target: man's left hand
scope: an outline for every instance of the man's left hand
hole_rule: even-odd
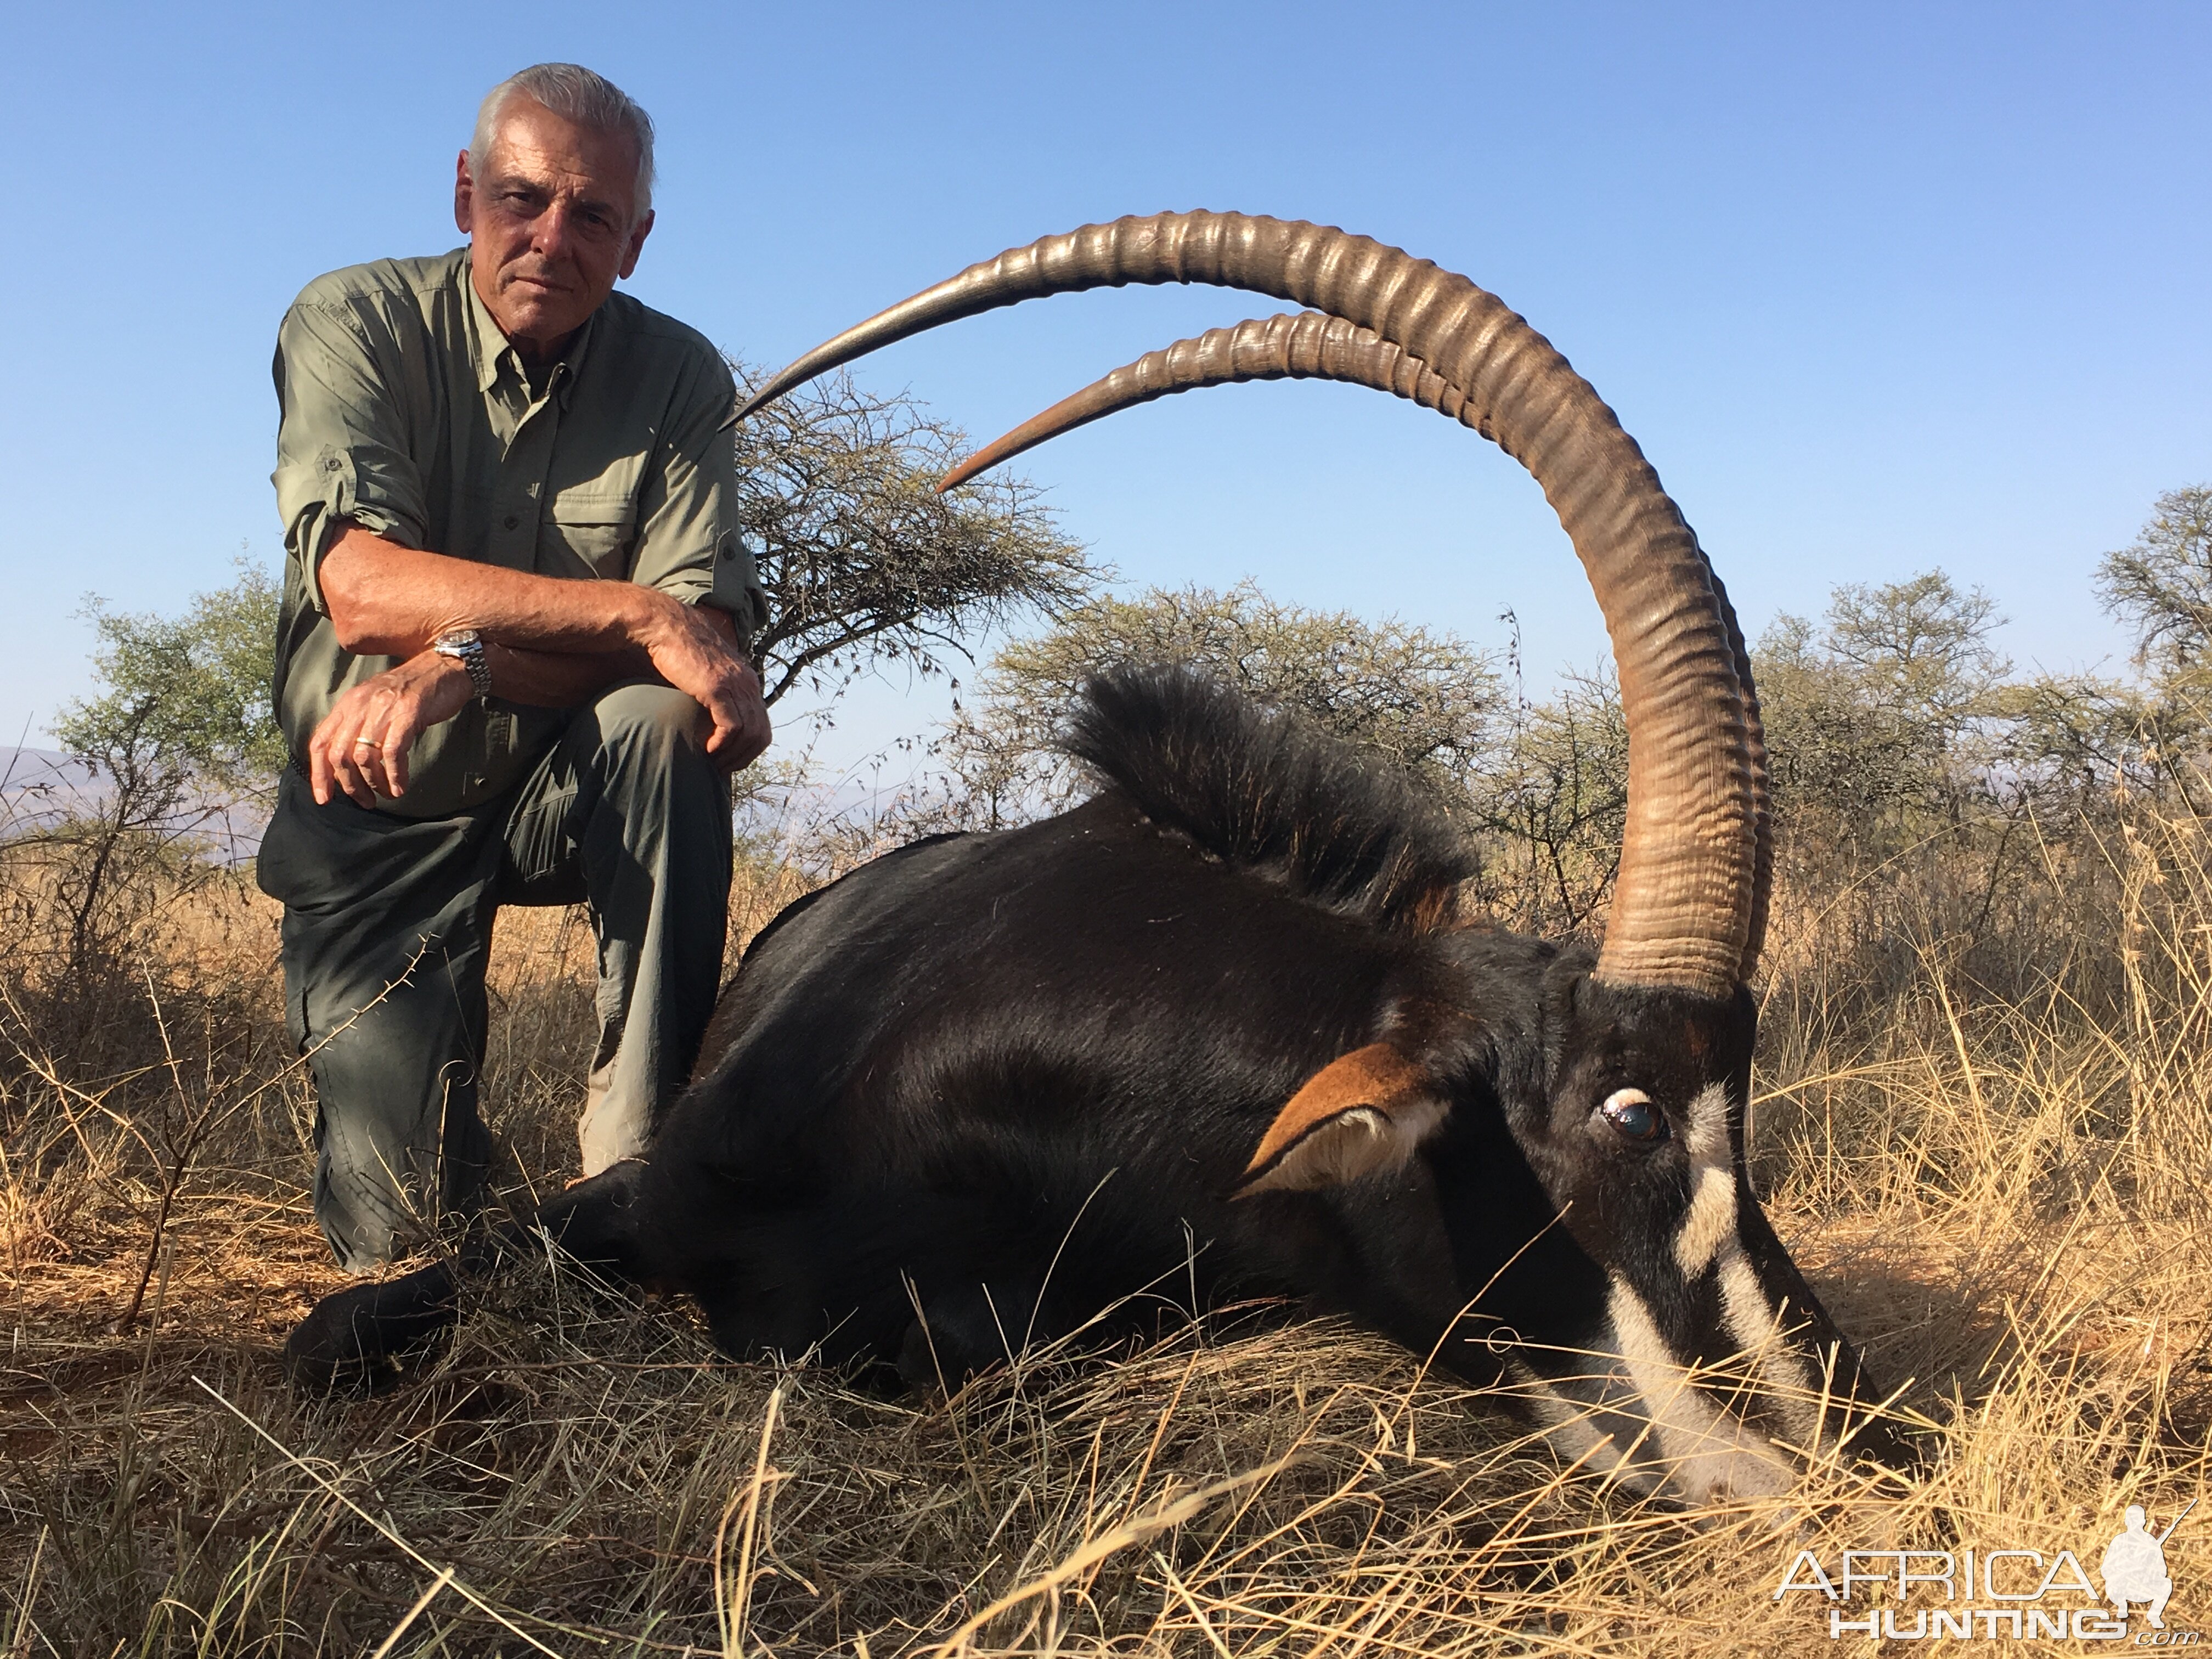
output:
[[[638,635],[657,673],[669,684],[691,696],[702,708],[710,729],[704,745],[708,756],[726,775],[747,766],[768,748],[773,734],[760,677],[754,665],[738,649],[735,623],[726,612],[711,606],[685,605],[663,593],[641,589],[635,595],[647,615]]]
[[[307,744],[310,781],[316,802],[325,805],[341,790],[359,805],[373,808],[379,795],[397,799],[407,788],[407,759],[410,745],[424,731],[458,714],[468,703],[473,689],[466,669],[459,660],[427,650],[341,694]]]

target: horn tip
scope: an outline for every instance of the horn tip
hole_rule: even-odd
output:
[[[820,372],[815,366],[815,361],[823,354],[821,348],[789,365],[746,399],[739,408],[734,419],[740,422],[759,410],[780,398]]]
[[[779,382],[772,383],[744,401],[738,410],[734,418],[738,422],[744,421],[759,410],[782,395],[788,389]]]

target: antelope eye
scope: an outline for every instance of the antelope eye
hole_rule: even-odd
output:
[[[1609,1125],[1626,1139],[1652,1144],[1666,1138],[1668,1127],[1664,1115],[1643,1091],[1631,1087],[1616,1091],[1602,1103],[1599,1112]]]

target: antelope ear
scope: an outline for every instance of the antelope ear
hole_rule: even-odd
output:
[[[1389,1045],[1376,1042],[1346,1054],[1310,1078],[1271,1122],[1231,1196],[1242,1198],[1259,1192],[1316,1189],[1401,1168],[1443,1121],[1448,1108],[1431,1077]]]

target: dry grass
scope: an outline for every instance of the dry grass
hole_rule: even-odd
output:
[[[1492,1408],[1361,1334],[1248,1311],[1109,1358],[1036,1351],[948,1398],[880,1397],[823,1370],[718,1362],[683,1307],[634,1304],[544,1264],[496,1287],[424,1381],[374,1401],[304,1404],[283,1388],[274,1353],[288,1325],[337,1283],[305,1205],[307,1092],[283,1042],[270,907],[232,880],[202,878],[143,906],[128,975],[71,988],[12,965],[0,981],[0,1228],[11,1347],[0,1387],[0,1654],[557,1653],[1792,1654],[1830,1649],[1817,1597],[1771,1595],[1796,1550],[1972,1545],[2095,1554],[2132,1501],[2163,1524],[2211,1475],[2212,890],[2203,830],[2146,819],[2107,855],[2102,936],[2074,939],[2034,994],[1994,995],[1941,933],[1860,897],[1797,911],[1775,949],[1757,1154],[1780,1231],[1916,1419],[1942,1425],[1934,1467],[1909,1487],[1877,1492],[1822,1469],[1791,1502],[1675,1516],[1576,1475]],[[502,919],[486,1109],[538,1182],[570,1174],[589,1011],[587,928],[551,911]],[[1856,933],[1881,937],[1895,967],[1849,1022],[1806,1012]],[[2168,1542],[2177,1629],[2212,1624],[2211,1504]],[[739,897],[744,932],[793,891],[788,874],[754,872]],[[38,874],[14,869],[18,922],[36,918]],[[92,1037],[55,1054],[43,1035],[67,1025]]]

